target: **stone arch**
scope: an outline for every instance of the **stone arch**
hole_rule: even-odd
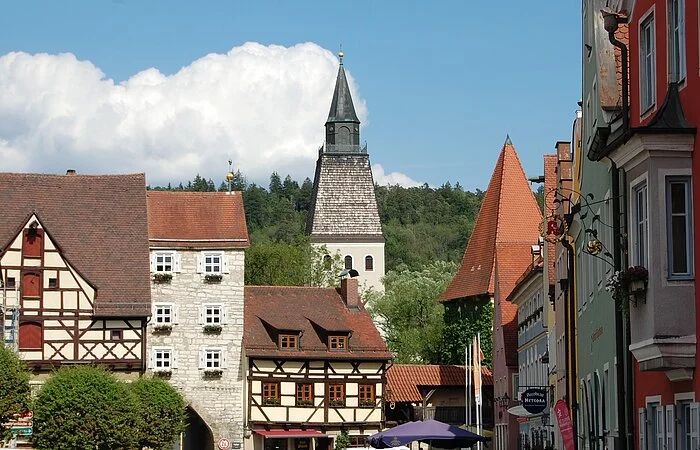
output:
[[[199,414],[202,409],[196,410],[191,403],[186,407],[186,429],[182,437],[180,450],[192,450],[209,449],[214,448],[214,437],[212,429],[206,417],[207,413]]]

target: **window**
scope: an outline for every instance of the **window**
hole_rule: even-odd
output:
[[[329,336],[329,349],[332,351],[345,351],[347,348],[347,336]]]
[[[280,349],[298,349],[298,336],[291,334],[282,334],[279,338],[279,343]]]
[[[368,436],[358,435],[350,435],[349,437],[348,435],[350,442],[350,446],[348,447],[367,447],[367,442]]]
[[[173,272],[174,260],[173,262],[174,257],[173,253],[169,252],[165,253],[159,253],[161,252],[155,254],[155,272],[164,272],[168,273]]]
[[[48,279],[48,288],[53,289],[58,288],[58,279],[54,277]]]
[[[634,228],[634,247],[635,251],[634,260],[634,264],[647,267],[648,257],[648,214],[647,203],[648,191],[646,183],[645,183],[634,188]]]
[[[166,348],[162,348],[158,349],[153,349],[152,362],[151,366],[153,371],[168,371],[174,368],[174,353],[172,349]]]
[[[367,255],[365,258],[365,270],[368,271],[373,271],[373,258],[371,255]]]
[[[30,226],[30,228],[24,230],[24,234],[22,254],[26,257],[40,257],[42,252],[43,230],[37,229],[36,226]]]
[[[670,72],[669,77],[669,81],[682,82],[686,77],[685,44],[684,13],[684,0],[668,0],[668,22],[669,68]]]
[[[20,323],[19,330],[19,350],[39,350],[42,348],[43,338],[43,331],[41,323],[31,322]]]
[[[280,403],[279,394],[279,383],[275,382],[267,382],[263,383],[262,390],[262,398],[263,404],[270,405],[277,405]]]
[[[353,265],[352,256],[348,255],[346,255],[344,259],[344,268],[348,270],[354,268],[352,267]]]
[[[375,384],[359,384],[359,407],[376,407],[375,390]]]
[[[332,259],[330,255],[325,255],[323,258],[323,266],[325,270],[327,270],[331,269],[332,265]]]
[[[310,383],[296,383],[296,398],[297,406],[313,406],[313,385]]]
[[[641,22],[640,27],[640,93],[641,113],[643,113],[654,105],[655,99],[655,46],[654,15],[652,13]]]
[[[222,323],[223,309],[222,305],[204,305],[204,321],[205,325],[217,325]]]
[[[692,450],[697,448],[700,443],[700,431],[698,427],[698,414],[700,405],[687,400],[688,401],[681,401],[677,406],[679,428],[678,443],[677,448],[683,450]]]
[[[121,340],[122,340],[123,336],[123,334],[122,330],[110,330],[110,340],[116,341]]]
[[[22,286],[21,284],[22,296],[24,298],[39,298],[40,296],[41,289],[40,274],[32,272],[22,274]]]
[[[12,289],[16,288],[16,284],[15,279],[14,277],[8,277],[7,279],[6,286],[7,288],[11,288]]]
[[[156,303],[154,306],[154,319],[155,325],[172,324],[176,322],[176,310],[175,305],[171,304],[163,303]]]
[[[345,406],[345,388],[344,384],[329,384],[329,400],[330,406]]]
[[[204,273],[222,273],[222,254],[204,254]]]
[[[692,260],[693,256],[692,247],[692,197],[690,189],[690,177],[667,177],[666,182],[666,207],[668,236],[668,256],[669,278],[687,278],[692,276]]]

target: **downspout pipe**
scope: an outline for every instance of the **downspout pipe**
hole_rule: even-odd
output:
[[[615,34],[620,23],[625,23],[626,19],[614,14],[603,12],[604,22],[604,27],[607,32],[610,43],[614,46],[620,49],[621,61],[621,73],[622,115],[622,128],[625,133],[629,130],[629,102],[628,51],[627,46],[622,42],[616,39]]]

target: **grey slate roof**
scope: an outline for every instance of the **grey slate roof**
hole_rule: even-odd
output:
[[[327,242],[335,240],[369,242],[384,242],[379,216],[369,158],[367,154],[332,154],[320,152],[317,162],[312,199],[307,225],[307,231],[313,242]]]
[[[355,112],[354,106],[343,66],[341,62],[338,73],[334,92],[328,118],[326,123],[341,122],[351,122],[359,124],[359,120]]]

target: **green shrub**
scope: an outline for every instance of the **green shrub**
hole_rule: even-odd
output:
[[[129,388],[138,399],[140,407],[139,412],[142,423],[146,425],[138,430],[138,448],[148,447],[154,450],[168,450],[172,448],[172,444],[185,429],[185,412],[186,404],[181,394],[174,388],[162,379],[154,378],[144,378],[129,384]]]
[[[30,395],[29,379],[30,377],[29,373],[19,358],[17,354],[0,342],[0,424],[5,423],[14,415],[25,412],[29,409]],[[3,429],[0,432],[0,441],[5,438],[9,438],[9,433]],[[3,437],[3,433],[7,433]]]

